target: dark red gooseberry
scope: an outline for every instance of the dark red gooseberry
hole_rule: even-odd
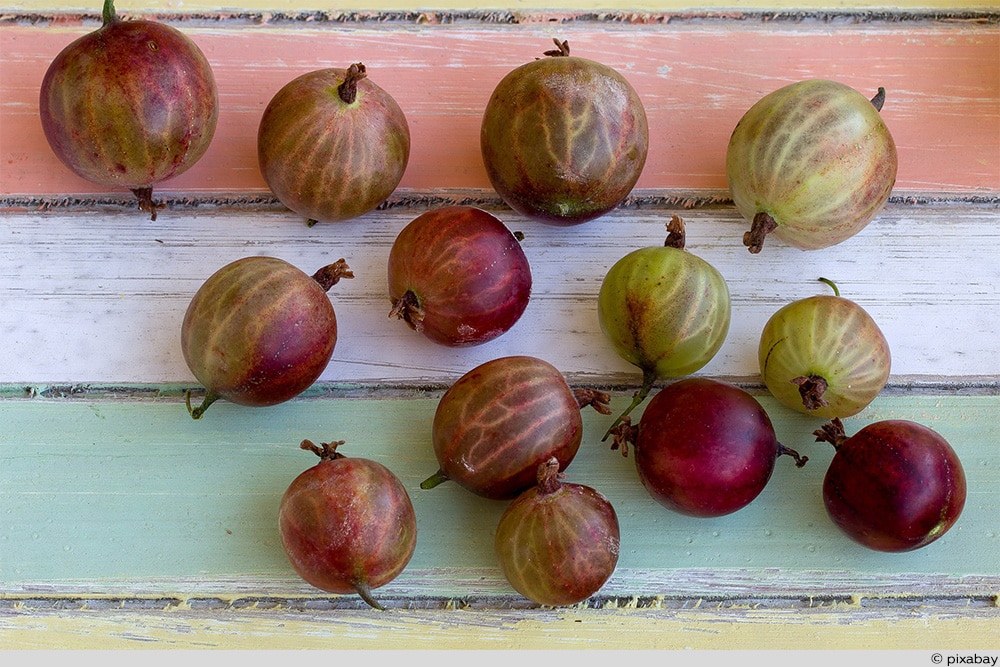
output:
[[[442,207],[422,214],[405,226],[394,241],[388,260],[388,285],[392,308],[389,316],[401,318],[410,327],[436,343],[456,347],[479,345],[495,338],[512,328],[528,305],[532,283],[530,266],[517,237],[496,217],[484,210],[470,206],[457,205]]]
[[[760,494],[772,475],[776,459],[783,454],[791,455],[801,467],[808,459],[779,443],[767,413],[753,396],[735,385],[706,378],[687,378],[668,385],[654,395],[645,409],[637,426],[632,426],[628,417],[614,430],[615,442],[611,449],[621,447],[627,455],[627,444],[634,444],[636,467],[641,481],[652,497],[667,508],[694,517],[716,517],[732,513],[746,506]]]
[[[837,449],[823,481],[823,501],[830,517],[841,530],[858,543],[874,550],[889,552],[905,552],[925,546],[941,537],[955,524],[964,507],[967,489],[964,470],[955,451],[941,435],[926,426],[908,420],[890,419],[869,424],[848,438],[840,419],[834,419],[815,432],[817,440],[832,443]]]

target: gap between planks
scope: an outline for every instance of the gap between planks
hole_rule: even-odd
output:
[[[620,27],[659,25],[741,23],[844,25],[868,25],[933,22],[988,25],[1000,23],[1000,11],[985,4],[982,8],[930,9],[873,8],[869,9],[804,9],[800,10],[764,9],[755,10],[721,9],[667,11],[619,10],[554,10],[529,9],[521,11],[501,9],[389,10],[340,10],[177,12],[154,11],[121,13],[132,16],[141,16],[167,23],[212,26],[285,26],[292,25],[341,27],[352,25],[398,27],[402,25],[439,26],[459,25],[508,26],[550,24],[597,24]],[[0,13],[0,24],[24,25],[67,24],[77,23],[100,25],[102,18],[100,12],[13,12]]]
[[[920,609],[925,612],[949,610],[995,609],[1000,607],[1000,594],[912,595],[819,594],[815,595],[747,595],[687,596],[659,595],[596,595],[577,604],[554,608],[541,605],[516,595],[454,597],[422,596],[380,596],[379,601],[389,610],[467,610],[474,611],[559,609],[564,611],[585,609],[684,610],[704,609],[714,611],[730,609],[752,608],[761,610],[839,608],[843,610],[887,609]],[[138,612],[179,610],[219,612],[248,610],[283,612],[315,612],[371,609],[356,595],[337,596],[320,593],[316,595],[289,596],[239,595],[230,597],[154,595],[149,596],[4,594],[0,595],[0,610],[21,611],[129,611]]]
[[[0,211],[10,214],[52,211],[69,213],[103,211],[126,212],[137,210],[136,197],[127,193],[109,193],[105,194],[63,196],[39,195],[16,195],[0,197]],[[492,190],[478,189],[436,189],[431,191],[398,189],[377,207],[376,211],[401,210],[422,211],[448,205],[469,205],[491,210],[510,210],[506,203]],[[163,192],[155,196],[165,211],[228,210],[271,212],[288,210],[272,193],[265,191],[234,194]],[[636,189],[617,206],[615,210],[705,210],[734,207],[730,192],[724,190]],[[895,206],[954,205],[1000,207],[1000,192],[963,193],[901,191],[891,194],[886,204]]]
[[[100,383],[74,383],[14,383],[0,384],[0,400],[25,399],[94,400],[162,400],[183,401],[187,392],[192,392],[192,398],[205,393],[202,386],[177,383],[148,384]],[[401,400],[417,398],[439,398],[451,385],[451,381],[421,382],[323,382],[316,383],[292,400],[370,399]],[[942,378],[898,376],[891,379],[882,392],[882,396],[1000,396],[1000,378],[991,376]],[[567,374],[567,380],[572,387],[594,389],[611,393],[623,394],[637,390],[641,383],[632,375],[626,379],[585,377]],[[753,394],[764,395],[769,393],[759,376],[714,376],[715,379],[734,384]],[[656,383],[654,390],[658,390],[670,383],[668,379]]]

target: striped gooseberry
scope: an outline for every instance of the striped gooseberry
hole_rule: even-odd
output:
[[[538,604],[556,606],[576,604],[592,596],[610,579],[617,565],[620,549],[620,527],[614,507],[606,497],[590,486],[562,481],[558,459],[552,458],[538,466],[536,485],[524,491],[507,506],[498,523],[494,541],[495,554],[505,577],[516,591]]]
[[[299,474],[288,486],[280,501],[278,519],[279,534],[284,550],[295,571],[310,585],[325,591],[341,594],[358,593],[366,603],[377,609],[385,609],[373,596],[372,590],[391,582],[406,568],[415,550],[417,537],[416,516],[410,497],[398,477],[384,465],[370,459],[344,456],[336,450],[344,441],[316,445],[305,439],[300,446],[320,456],[320,462]]]
[[[759,253],[769,233],[795,247],[806,250],[820,249],[842,242],[862,229],[882,210],[894,186],[897,169],[897,151],[892,137],[880,113],[886,95],[882,87],[871,101],[846,84],[820,79],[810,79],[785,86],[760,98],[741,118],[730,137],[726,159],[726,173],[736,209],[753,224],[742,240],[751,253]]]
[[[730,295],[726,281],[720,272],[707,261],[685,250],[685,226],[681,217],[674,215],[667,225],[668,235],[664,245],[641,248],[631,252],[616,262],[605,276],[598,294],[598,315],[601,329],[619,355],[643,371],[642,383],[625,412],[612,424],[613,428],[636,407],[643,402],[658,379],[682,377],[693,373],[706,365],[720,349],[729,331],[731,312]]]
[[[432,426],[433,447],[440,467],[438,471],[422,483],[421,487],[427,489],[449,480],[480,496],[493,499],[511,499],[536,483],[537,466],[554,457],[563,469],[574,459],[582,440],[583,426],[581,410],[588,405],[607,415],[607,394],[589,389],[572,389],[562,374],[552,364],[534,357],[521,355],[496,358],[479,365],[464,374],[442,396],[436,408]]]
[[[353,63],[346,69],[328,68],[305,73],[284,85],[271,99],[260,121],[257,142],[259,168],[266,183],[283,205],[308,219],[309,223],[348,220],[373,210],[391,195],[401,180],[408,162],[410,147],[410,134],[405,114],[391,95],[369,79],[364,63]]]
[[[827,419],[852,416],[868,406],[884,388],[890,374],[891,356],[887,340],[875,321],[860,305],[841,296],[836,284],[826,279],[820,278],[834,289],[834,294],[813,296],[797,300],[783,306],[770,317],[761,333],[758,350],[759,367],[763,381],[773,396],[784,405],[802,413]]]
[[[630,194],[643,169],[648,151],[648,125],[642,101],[630,83],[616,69],[593,60],[570,55],[567,41],[554,40],[557,48],[509,72],[498,83],[485,107],[481,127],[481,153],[489,180],[502,199],[517,212],[551,225],[577,225],[609,212]]]
[[[139,208],[155,220],[162,205],[153,201],[153,186],[186,171],[205,155],[214,135],[218,117],[218,91],[211,66],[201,50],[187,35],[163,23],[147,20],[124,20],[117,16],[113,0],[104,0],[102,26],[72,42],[51,62],[41,83],[39,110],[44,135],[56,156],[75,174],[96,185],[130,189],[139,201]]]
[[[344,278],[353,278],[353,273],[343,259],[323,267],[311,276],[280,258],[253,256],[237,260],[219,269],[202,284],[189,304],[181,326],[182,352],[189,368],[207,390],[201,405],[193,407],[187,391],[187,408],[193,418],[199,419],[213,402],[221,398],[240,405],[257,407],[274,405],[294,398],[317,380],[328,364],[337,340],[337,318],[326,291]]]

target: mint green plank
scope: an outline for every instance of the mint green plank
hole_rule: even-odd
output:
[[[149,401],[83,400],[1,400],[0,411],[0,590],[12,590],[27,582],[253,578],[280,581],[294,578],[278,540],[276,521],[278,502],[288,482],[318,459],[297,447],[302,438],[348,441],[340,450],[346,455],[371,457],[392,468],[411,492],[418,518],[418,547],[408,570],[421,573],[421,596],[444,592],[455,572],[497,574],[492,551],[493,530],[505,503],[477,498],[450,482],[431,490],[419,490],[419,483],[437,468],[429,438],[436,398],[414,399],[297,400],[273,408],[250,409],[217,402],[200,422],[189,419],[183,404],[174,399]],[[804,469],[783,456],[765,492],[745,510],[717,519],[692,519],[669,512],[652,501],[638,482],[632,458],[624,459],[599,440],[612,418],[585,411],[585,444],[568,470],[567,481],[590,484],[605,494],[617,508],[623,535],[617,587],[651,593],[669,593],[649,586],[669,587],[670,573],[700,569],[814,577],[817,571],[848,572],[865,579],[908,574],[1000,578],[1000,428],[993,417],[1000,406],[1000,396],[897,396],[881,398],[861,416],[845,421],[850,434],[867,422],[891,417],[913,419],[940,431],[960,453],[969,480],[969,499],[958,525],[937,543],[907,554],[880,554],[858,547],[839,534],[825,515],[819,490],[834,449],[814,442],[810,432],[822,422],[792,413],[762,396],[782,442],[811,457]],[[654,572],[657,583],[619,580],[633,572]],[[613,409],[624,409],[629,397],[616,396]]]

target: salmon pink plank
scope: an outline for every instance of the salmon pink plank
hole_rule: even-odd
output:
[[[316,29],[233,26],[221,28],[180,26],[202,47],[213,66],[220,88],[221,112],[216,136],[206,156],[190,171],[164,184],[158,191],[205,195],[267,191],[256,162],[255,142],[259,120],[269,99],[287,81],[312,69],[365,62],[371,78],[396,98],[411,123],[412,151],[401,189],[489,188],[479,151],[481,113],[495,85],[508,71],[542,54],[555,36],[569,41],[573,54],[599,60],[622,71],[643,98],[651,126],[650,155],[637,188],[725,189],[724,160],[729,135],[745,109],[769,91],[805,77],[833,78],[873,95],[879,85],[889,91],[883,114],[899,147],[898,191],[931,191],[963,194],[1000,192],[1000,33],[986,24],[920,23],[912,27],[781,25],[718,22],[704,26],[611,27],[594,24],[471,28],[450,26]],[[74,176],[58,162],[45,141],[38,118],[38,89],[48,63],[65,45],[94,25],[65,27],[14,25],[1,28],[3,77],[0,86],[0,196],[57,196],[107,192]]]

